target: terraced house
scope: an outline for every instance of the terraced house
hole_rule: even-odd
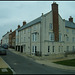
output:
[[[2,45],[4,44],[7,44],[9,47],[9,34],[12,32],[7,32],[6,34],[2,36],[2,41],[1,39]]]
[[[62,18],[59,13],[58,6],[58,4],[54,2],[53,2],[52,6],[52,10],[49,12],[45,14],[42,13],[42,15],[34,20],[26,24],[25,20],[23,23],[23,26],[16,30],[16,50],[22,52],[33,55],[37,55],[37,53],[40,55],[44,55],[59,54],[64,54],[65,51],[75,51],[75,23],[73,22],[73,18],[70,16],[69,20],[62,19]]]

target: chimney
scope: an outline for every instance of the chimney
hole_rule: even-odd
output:
[[[18,25],[18,30],[20,27],[20,25]]]
[[[26,21],[23,21],[23,25],[27,24],[26,23]]]
[[[73,19],[70,15],[69,21],[72,22],[73,22]]]
[[[53,2],[52,6],[52,10],[53,22],[53,27],[54,37],[55,41],[59,41],[59,25],[58,12],[58,4],[55,3],[57,2]]]
[[[12,32],[12,29],[9,31]]]

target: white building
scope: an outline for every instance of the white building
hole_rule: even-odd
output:
[[[2,45],[5,44],[9,45],[9,33],[11,32],[7,32],[6,34],[2,36]]]
[[[55,3],[55,1],[52,5],[52,10],[46,14],[41,13],[43,14],[42,15],[36,19],[26,24],[26,22],[23,22],[23,26],[16,30],[16,50],[19,51],[29,54],[36,55],[37,51],[38,53],[39,51],[40,55],[44,55],[57,54],[62,54],[66,51],[74,51],[75,49],[75,34],[74,36],[75,32],[75,23],[73,22],[73,18],[71,17],[70,16],[69,21],[62,19],[60,15],[59,16],[58,8],[58,4]]]

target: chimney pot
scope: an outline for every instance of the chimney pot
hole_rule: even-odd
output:
[[[18,28],[20,28],[20,25],[18,25]]]
[[[12,29],[9,31],[12,32]]]
[[[43,17],[43,12],[42,15]]]
[[[70,16],[69,21],[72,22],[73,22],[73,20],[72,16]]]
[[[23,25],[27,24],[26,23],[26,21],[23,21]]]

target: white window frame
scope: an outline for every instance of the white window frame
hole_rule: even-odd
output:
[[[54,46],[52,46],[52,52],[54,53],[55,52],[54,48],[56,47]]]
[[[36,41],[37,35],[36,33],[33,33],[32,36],[33,41]]]
[[[54,41],[54,34],[55,33],[51,32],[49,34],[49,39],[50,41]]]
[[[66,37],[66,41],[69,42],[69,37]]]
[[[75,46],[72,46],[72,51],[75,51]]]
[[[35,53],[35,47],[36,47],[36,52],[37,50],[37,46],[36,46],[32,46],[32,53]]]
[[[72,37],[72,42],[75,42],[75,37]]]
[[[62,35],[63,34],[59,33],[59,42],[63,41],[62,40]]]

